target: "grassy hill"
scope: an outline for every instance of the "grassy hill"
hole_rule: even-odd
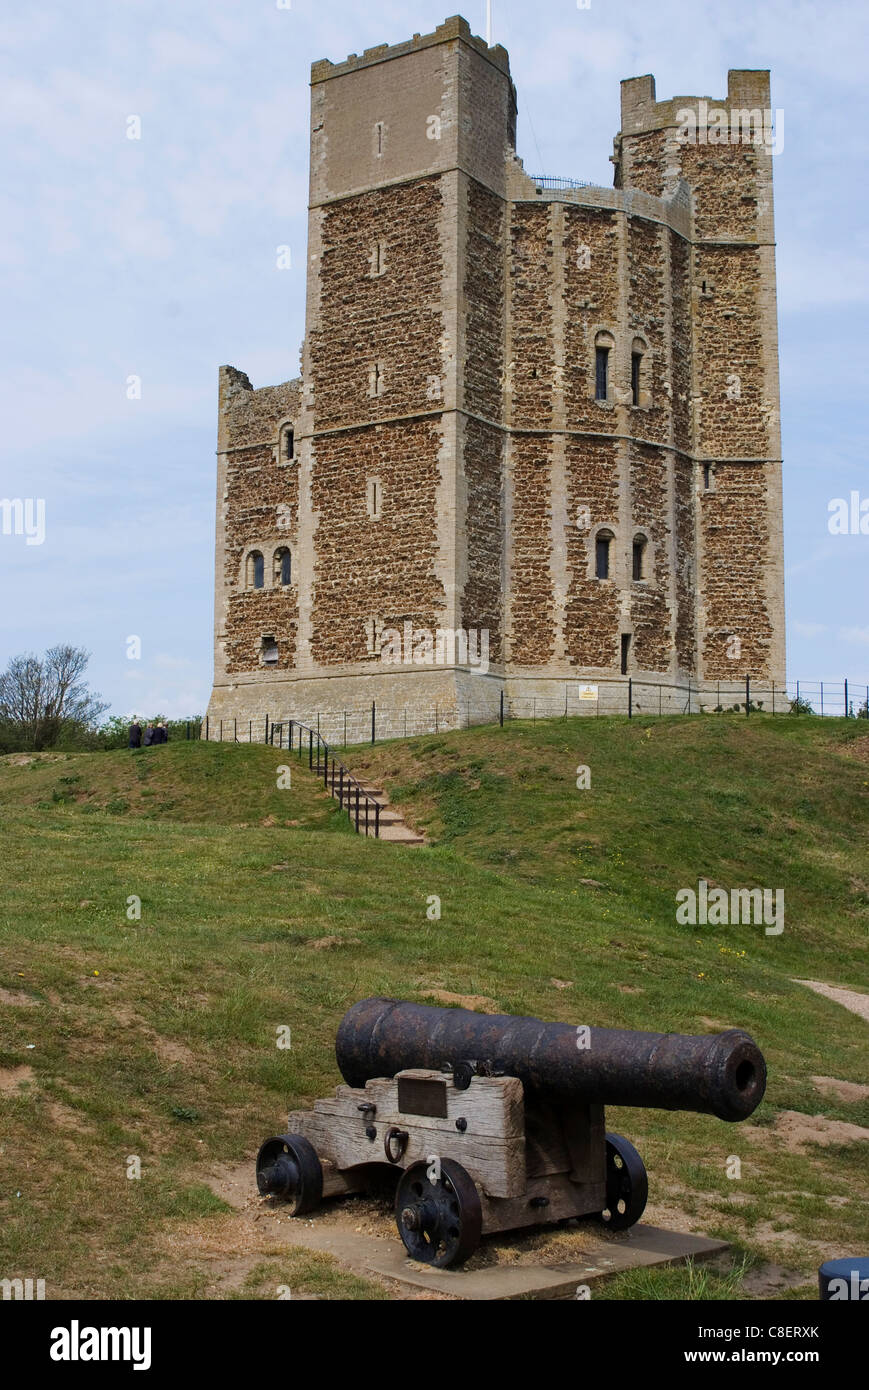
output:
[[[785,1267],[797,1296],[812,1296],[812,1274],[825,1254],[848,1253],[866,1226],[867,1026],[862,1019],[793,981],[806,978],[867,990],[869,740],[865,724],[757,716],[644,721],[570,720],[482,729],[348,751],[347,764],[383,783],[432,840],[431,848],[408,850],[355,837],[306,767],[294,764],[291,789],[278,789],[279,750],[189,743],[142,751],[0,759],[3,896],[0,917],[0,1273],[46,1277],[49,1297],[227,1297],[226,1261],[244,1264],[236,1216],[208,1184],[214,1171],[243,1162],[292,1106],[303,1106],[335,1085],[334,1032],[343,1011],[364,994],[475,997],[482,1007],[600,1025],[702,1032],[733,1024],[749,1028],[764,1049],[771,1070],[767,1102],[741,1127],[698,1116],[610,1110],[608,1123],[636,1141],[650,1169],[650,1218],[730,1238],[751,1262]],[[757,926],[689,927],[675,922],[675,894],[703,877],[720,886],[785,889],[784,933],[771,938]],[[295,1290],[324,1296],[376,1296],[381,1290],[277,1248],[273,1257]],[[612,1282],[610,1296],[698,1296],[684,1273],[660,1273]],[[246,1294],[273,1298],[273,1292],[250,1268]],[[292,1050],[278,1050],[275,1029],[292,1028]],[[731,1154],[743,1160],[739,1182],[725,1175]],[[431,894],[442,898],[441,920],[425,916]],[[591,769],[591,789],[575,786],[580,764]],[[141,1159],[142,1180],[126,1177],[132,1155]],[[713,1278],[703,1297],[735,1287]],[[141,919],[127,917],[132,896],[141,900]]]

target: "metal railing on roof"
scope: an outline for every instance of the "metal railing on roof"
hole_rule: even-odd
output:
[[[530,175],[534,182],[538,187],[550,189],[579,189],[597,186],[590,182],[553,176],[538,176]]]

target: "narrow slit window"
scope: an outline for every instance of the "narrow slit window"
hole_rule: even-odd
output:
[[[262,662],[266,665],[277,665],[279,658],[279,652],[276,640],[272,635],[262,637]]]
[[[704,490],[710,490],[712,482],[712,466],[708,463],[704,463],[703,468],[703,478]]]
[[[606,401],[608,397],[608,377],[610,348],[597,346],[595,356],[595,399],[599,401]]]
[[[294,458],[294,430],[293,426],[285,426],[282,435],[282,456],[285,461],[292,461]]]
[[[367,509],[369,516],[373,519],[380,519],[382,512],[383,490],[380,478],[369,478],[367,485]]]
[[[637,537],[633,543],[633,561],[632,576],[634,581],[640,581],[646,579],[646,543],[645,539],[641,537]]]
[[[383,625],[381,620],[376,617],[370,617],[366,624],[366,632],[367,652],[369,656],[376,656],[380,655],[381,643],[381,637]]]
[[[633,352],[631,360],[631,381],[632,403],[635,407],[640,405],[642,354],[637,352]]]
[[[621,674],[624,675],[628,674],[631,643],[631,638],[630,634],[622,634],[621,639]]]
[[[378,157],[382,156],[384,143],[384,125],[382,121],[375,124],[375,149]]]
[[[612,537],[607,533],[602,533],[596,539],[596,578],[601,579],[610,579],[610,562]]]

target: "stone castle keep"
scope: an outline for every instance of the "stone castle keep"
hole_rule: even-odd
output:
[[[343,714],[378,705],[381,732],[435,728],[496,715],[501,693],[519,714],[531,696],[555,708],[584,684],[660,686],[664,709],[684,708],[684,692],[785,680],[779,404],[771,152],[767,143],[686,139],[680,123],[700,97],[657,101],[651,75],[624,81],[612,190],[528,176],[515,153],[517,102],[505,50],[473,37],[465,20],[453,17],[433,34],[313,66],[306,328],[301,379],[255,390],[243,372],[227,366],[220,371],[213,720],[250,720],[320,717],[331,739]],[[383,650],[384,632],[485,632],[489,661],[421,645],[399,665]],[[730,71],[726,98],[707,104],[746,116],[770,109],[768,72]]]

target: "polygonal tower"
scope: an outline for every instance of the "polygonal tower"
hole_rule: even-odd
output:
[[[656,102],[652,77],[625,82],[613,190],[527,175],[515,154],[516,96],[505,51],[473,37],[465,21],[454,17],[429,36],[313,67],[307,309],[302,380],[258,391],[234,368],[221,369],[214,719],[316,718],[330,739],[376,702],[380,733],[409,732],[494,716],[501,693],[519,714],[529,699],[577,708],[571,698],[583,682],[623,688],[632,677],[641,707],[681,708],[688,688],[703,702],[739,681],[784,682],[780,455],[770,146],[750,138],[769,102],[768,73],[731,72],[726,110],[735,113],[739,140],[686,136],[686,107],[706,116],[709,98]]]

